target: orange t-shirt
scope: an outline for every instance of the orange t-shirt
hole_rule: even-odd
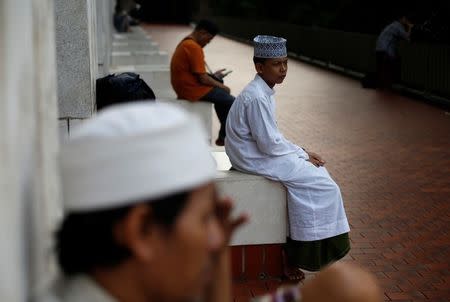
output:
[[[171,76],[171,84],[176,93],[179,98],[194,101],[198,100],[212,90],[213,86],[207,86],[200,83],[196,74],[206,73],[204,55],[202,47],[191,38],[186,38],[178,45],[172,57],[170,66]]]

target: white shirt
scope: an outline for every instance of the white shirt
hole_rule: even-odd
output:
[[[308,161],[309,157],[305,151],[285,138],[278,129],[275,117],[275,101],[273,96],[274,92],[260,76],[256,75],[254,80],[248,84],[234,102],[229,112],[226,125],[225,148],[233,167],[241,171],[260,175],[273,180],[282,182],[287,189],[289,228],[290,237],[295,240],[304,241],[313,241],[328,238],[348,232],[349,228],[339,187],[332,179],[325,167],[317,167]]]
[[[226,125],[225,149],[233,166],[239,169],[250,172],[258,172],[260,168],[257,161],[268,157],[292,154],[305,159],[309,158],[307,153],[303,149],[286,139],[279,131],[276,122],[274,92],[260,76],[256,75],[253,81],[249,83],[237,98],[229,112]]]
[[[68,279],[58,280],[51,293],[37,301],[41,302],[119,302],[98,285],[93,279],[86,275],[81,275]]]

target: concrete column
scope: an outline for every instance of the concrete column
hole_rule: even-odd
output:
[[[96,3],[97,25],[97,47],[98,69],[98,76],[101,77],[107,75],[109,72],[109,68],[111,60],[112,44],[112,26],[113,28],[112,19],[112,9],[111,7],[113,4],[112,0],[97,0]]]
[[[53,0],[2,0],[0,5],[0,161],[2,166],[0,172],[0,257],[0,301],[31,301],[47,288],[55,274],[54,266],[50,254],[52,234],[61,211],[57,162],[58,140],[55,53],[53,7]]]
[[[94,0],[88,0],[66,1],[60,0],[55,2],[55,15],[58,85],[58,94],[59,118],[87,118],[95,111],[95,80],[97,76],[96,16],[96,6]]]

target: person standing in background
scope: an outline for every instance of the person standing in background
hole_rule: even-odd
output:
[[[402,16],[384,28],[378,38],[376,44],[376,64],[377,86],[382,89],[389,89],[392,85],[394,81],[398,79],[400,72],[400,58],[398,52],[398,45],[401,40],[409,41],[410,39],[411,30],[413,27],[412,16],[408,15],[402,15]]]

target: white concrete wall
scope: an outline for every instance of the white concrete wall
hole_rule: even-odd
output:
[[[51,246],[51,235],[60,212],[60,204],[59,181],[57,165],[58,137],[55,54],[53,6],[53,0],[2,0],[0,4],[0,104],[0,161],[2,166],[0,173],[0,301],[32,301],[37,294],[46,288],[55,274],[49,253]]]
[[[218,172],[215,180],[220,194],[231,197],[235,202],[235,207],[234,212],[237,213],[247,212],[250,216],[250,221],[237,231],[232,240],[231,245],[271,244],[278,243],[285,243],[288,231],[287,218],[287,199],[286,190],[281,183],[269,180],[261,176],[243,173],[235,170],[229,171],[231,164],[225,152],[217,152],[211,152],[216,161]]]

